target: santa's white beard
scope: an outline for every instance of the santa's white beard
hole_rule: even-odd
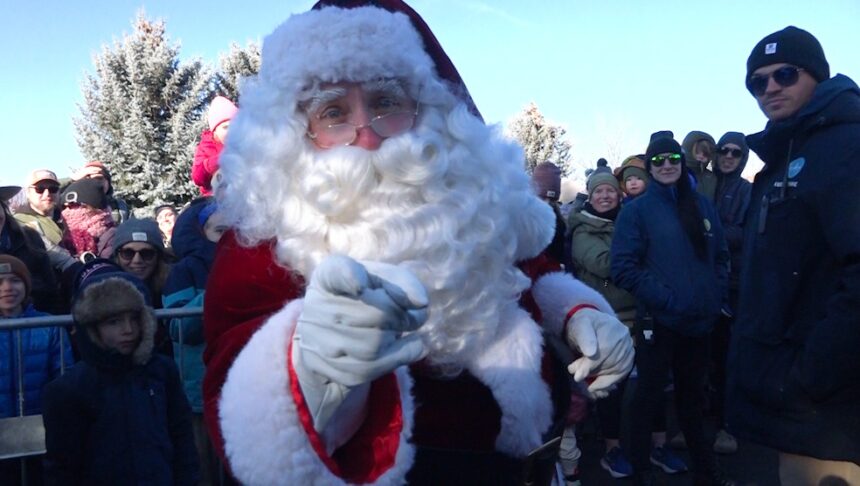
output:
[[[308,278],[323,258],[337,252],[356,259],[396,263],[412,270],[426,287],[430,300],[429,318],[419,331],[429,352],[428,359],[444,373],[456,373],[494,337],[503,307],[514,305],[530,282],[514,265],[525,250],[531,257],[543,248],[523,248],[548,238],[547,207],[533,196],[520,166],[508,167],[509,162],[476,156],[466,143],[446,133],[450,123],[437,116],[437,129],[428,128],[434,118],[425,113],[425,124],[410,133],[386,140],[378,151],[369,151],[354,147],[340,147],[321,151],[306,142],[288,168],[287,189],[274,194],[267,207],[275,209],[266,219],[270,228],[275,221],[276,254],[279,261]],[[264,234],[263,229],[245,228],[249,233]]]

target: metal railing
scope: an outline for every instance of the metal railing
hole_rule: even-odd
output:
[[[17,416],[0,418],[0,460],[13,459],[21,459],[21,484],[27,486],[26,465],[26,458],[45,454],[45,432],[41,415],[33,415],[25,416],[26,404],[24,381],[24,356],[22,330],[37,328],[64,327],[74,324],[72,315],[52,315],[35,317],[0,319],[0,333],[13,332],[15,340],[15,355],[17,390]],[[188,317],[202,317],[203,307],[191,307],[193,308],[159,309],[154,311],[156,318],[160,321]],[[178,321],[179,333],[178,349],[174,353],[178,362],[180,378],[184,380],[183,374],[184,354],[182,321]],[[74,364],[66,362],[66,356],[63,351],[66,347],[67,333],[60,332],[60,375],[64,374],[68,365]]]

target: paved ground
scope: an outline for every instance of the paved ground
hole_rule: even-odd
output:
[[[739,450],[735,454],[718,456],[721,465],[728,475],[742,485],[751,486],[779,486],[777,471],[778,460],[776,452],[771,449],[745,441],[739,441]],[[580,428],[580,446],[582,453],[580,468],[583,486],[602,485],[611,485],[622,486],[633,483],[628,479],[615,480],[598,464],[604,452],[603,440],[600,435],[593,413]],[[690,473],[667,475],[658,470],[657,474],[658,484],[673,486],[684,486],[692,484],[692,478]],[[671,406],[669,412],[669,438],[678,429]],[[710,418],[706,428],[710,438],[716,429],[714,420]],[[685,450],[677,450],[678,454],[689,463],[689,457]]]

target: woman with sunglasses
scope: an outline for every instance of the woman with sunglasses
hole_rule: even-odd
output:
[[[617,219],[615,234],[611,246],[611,276],[615,285],[632,293],[637,301],[637,321],[634,328],[638,379],[631,406],[637,416],[632,420],[630,456],[637,484],[650,484],[653,458],[649,458],[653,418],[660,410],[662,395],[671,371],[674,380],[676,408],[679,422],[689,448],[696,484],[735,484],[722,477],[710,444],[706,441],[703,426],[704,396],[709,364],[710,335],[727,297],[728,254],[720,220],[713,205],[692,187],[681,146],[666,132],[653,135],[645,156],[646,169],[651,179],[648,190],[623,208]]]
[[[172,267],[169,263],[158,224],[153,219],[130,219],[117,226],[113,240],[113,249],[111,259],[125,271],[142,280],[152,296],[153,308],[162,308],[162,290]],[[159,320],[156,336],[156,350],[172,356],[172,346],[165,327]]]
[[[744,220],[750,202],[752,186],[750,182],[741,177],[749,156],[749,150],[743,133],[735,132],[728,132],[719,139],[715,164],[715,172],[717,176],[717,186],[715,203],[723,228],[731,259],[729,278],[729,290],[728,311],[717,324],[712,336],[712,360],[714,364],[712,384],[715,392],[712,401],[712,412],[718,419],[720,426],[713,447],[715,452],[725,454],[737,452],[737,440],[726,431],[724,408],[726,381],[726,361],[734,312],[737,308]]]

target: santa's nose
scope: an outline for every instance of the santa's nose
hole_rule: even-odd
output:
[[[370,126],[363,126],[365,127],[358,128],[355,141],[354,140],[353,145],[369,150],[377,150],[380,146],[383,140],[383,138],[376,133]]]

